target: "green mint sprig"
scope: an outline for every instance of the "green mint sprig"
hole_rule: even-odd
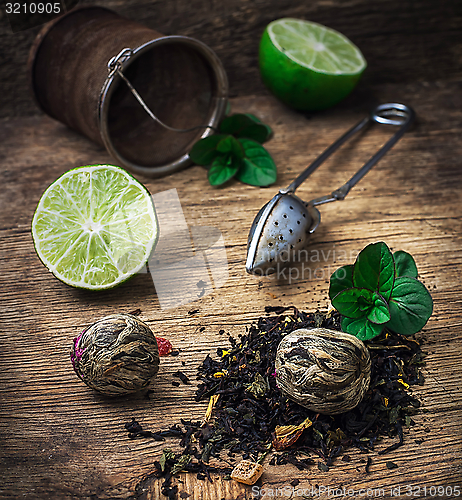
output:
[[[221,185],[234,177],[242,182],[256,186],[267,186],[275,182],[277,177],[277,168],[271,156],[262,144],[269,139],[272,132],[270,127],[264,124],[257,118],[250,114],[235,114],[227,117],[222,121],[219,127],[219,133],[200,140],[194,144],[189,154],[190,159],[195,163],[208,168],[208,179],[211,185],[216,186]]]
[[[361,340],[369,340],[379,335],[385,327],[399,334],[412,335],[422,329],[433,312],[433,302],[430,294],[426,288],[418,279],[417,267],[412,256],[405,251],[397,251],[393,255],[384,241],[368,245],[362,250],[353,265],[347,265],[335,270],[330,279],[329,295],[333,306],[342,316],[342,330],[355,336]]]

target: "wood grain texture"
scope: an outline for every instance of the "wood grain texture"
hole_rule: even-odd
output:
[[[230,96],[263,95],[267,92],[260,79],[258,69],[258,43],[265,27],[270,21],[283,17],[294,17],[318,22],[342,32],[360,48],[368,62],[368,68],[363,77],[363,84],[411,82],[417,80],[433,81],[462,76],[462,43],[460,35],[462,24],[462,3],[458,0],[376,0],[372,2],[365,0],[319,0],[312,2],[297,0],[234,0],[226,2],[219,0],[159,0],[151,1],[129,0],[80,0],[79,5],[100,5],[114,10],[120,14],[167,35],[185,35],[197,38],[214,49],[222,61],[230,79]],[[29,94],[26,66],[27,56],[35,36],[40,27],[12,34],[4,9],[0,11],[0,116],[22,116],[39,113]]]
[[[194,403],[195,383],[172,388],[172,374],[180,368],[194,381],[198,362],[218,347],[228,345],[228,334],[239,335],[263,313],[265,305],[294,305],[305,310],[327,307],[328,276],[339,266],[352,260],[369,241],[385,240],[393,250],[403,249],[414,255],[422,279],[434,297],[434,313],[423,332],[428,353],[424,386],[413,389],[426,411],[415,417],[416,425],[405,433],[405,447],[382,457],[372,452],[371,474],[365,473],[365,455],[353,451],[351,463],[337,463],[327,474],[315,467],[303,473],[292,467],[268,467],[260,483],[264,488],[282,488],[295,478],[300,480],[299,489],[318,485],[353,488],[384,488],[384,498],[390,498],[390,487],[400,487],[404,499],[407,486],[462,485],[462,427],[459,419],[462,400],[461,242],[462,210],[459,199],[462,179],[462,100],[459,80],[363,87],[349,105],[309,116],[289,110],[267,95],[232,99],[233,111],[252,112],[274,128],[274,137],[267,145],[279,168],[278,184],[266,190],[235,183],[218,190],[208,185],[204,169],[196,166],[161,180],[141,179],[152,193],[177,188],[188,226],[216,226],[224,236],[229,264],[229,279],[222,288],[192,304],[161,311],[150,274],[141,274],[113,291],[94,292],[72,289],[52,277],[41,264],[34,251],[29,226],[42,191],[63,172],[77,165],[113,162],[106,152],[44,115],[0,120],[1,187],[0,194],[0,357],[1,401],[0,418],[2,499],[161,499],[160,482],[150,475],[163,447],[176,442],[160,443],[146,439],[129,441],[123,424],[135,416],[147,429],[158,430],[186,418],[202,418],[207,403]],[[291,280],[259,279],[245,274],[244,265],[248,230],[257,210],[347,128],[360,119],[374,101],[403,101],[415,107],[419,122],[343,201],[321,207],[322,223],[314,235],[304,276]],[[72,339],[86,326],[104,315],[138,309],[157,336],[168,337],[181,354],[163,359],[150,399],[136,398],[107,399],[91,391],[74,375],[69,357]],[[392,130],[377,126],[333,156],[297,191],[302,200],[321,195],[341,185],[389,136]],[[194,475],[181,474],[180,490],[191,494],[191,500],[252,499],[252,489],[217,477],[213,483],[198,481]],[[400,468],[388,471],[385,463],[392,459]],[[377,444],[377,451],[386,447],[390,441]]]

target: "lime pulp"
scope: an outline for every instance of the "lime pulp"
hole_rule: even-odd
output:
[[[44,264],[57,278],[71,286],[95,290],[111,288],[126,280],[141,270],[150,256],[158,237],[158,226],[154,206],[150,195],[146,188],[124,170],[118,167],[109,165],[96,165],[76,168],[65,173],[46,189],[40,200],[32,220],[32,234],[37,254]]]

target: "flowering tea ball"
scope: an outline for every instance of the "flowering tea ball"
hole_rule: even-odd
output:
[[[321,328],[299,329],[284,337],[277,349],[275,365],[278,386],[285,395],[299,404],[317,413],[330,414],[338,414],[353,409],[362,399],[369,386],[371,371],[371,364],[369,352],[363,342],[352,335]]]
[[[87,328],[75,339],[71,354],[71,361],[78,376],[90,387],[106,395],[113,396],[129,394],[147,388],[159,367],[159,357],[157,341],[147,324],[133,316],[128,314],[117,314],[102,318]]]

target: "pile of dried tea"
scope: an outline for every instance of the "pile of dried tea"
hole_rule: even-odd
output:
[[[203,422],[182,421],[182,426],[175,426],[174,431],[181,432],[181,454],[165,450],[161,460],[156,462],[157,474],[164,479],[164,494],[171,493],[171,477],[180,470],[196,472],[202,480],[210,474],[208,463],[211,456],[227,464],[221,472],[229,473],[236,460],[247,459],[255,461],[272,446],[273,452],[269,463],[276,465],[290,463],[301,469],[313,467],[316,457],[320,470],[327,471],[339,456],[344,462],[350,459],[346,451],[353,446],[367,453],[379,447],[378,454],[384,454],[401,446],[404,441],[403,428],[413,425],[412,417],[418,410],[421,403],[408,392],[409,386],[425,382],[419,368],[424,363],[420,343],[414,339],[385,331],[378,337],[366,342],[371,358],[371,380],[369,389],[360,404],[350,411],[334,415],[322,415],[309,410],[284,396],[278,388],[275,373],[275,359],[277,348],[283,337],[296,329],[319,327],[340,331],[340,317],[338,313],[304,313],[295,308],[268,307],[265,312],[277,314],[262,318],[237,339],[229,337],[231,347],[218,349],[217,359],[207,356],[198,368],[199,384],[195,401],[208,400],[209,406]],[[292,315],[285,312],[289,309],[293,309]],[[368,459],[367,470],[372,461]]]

